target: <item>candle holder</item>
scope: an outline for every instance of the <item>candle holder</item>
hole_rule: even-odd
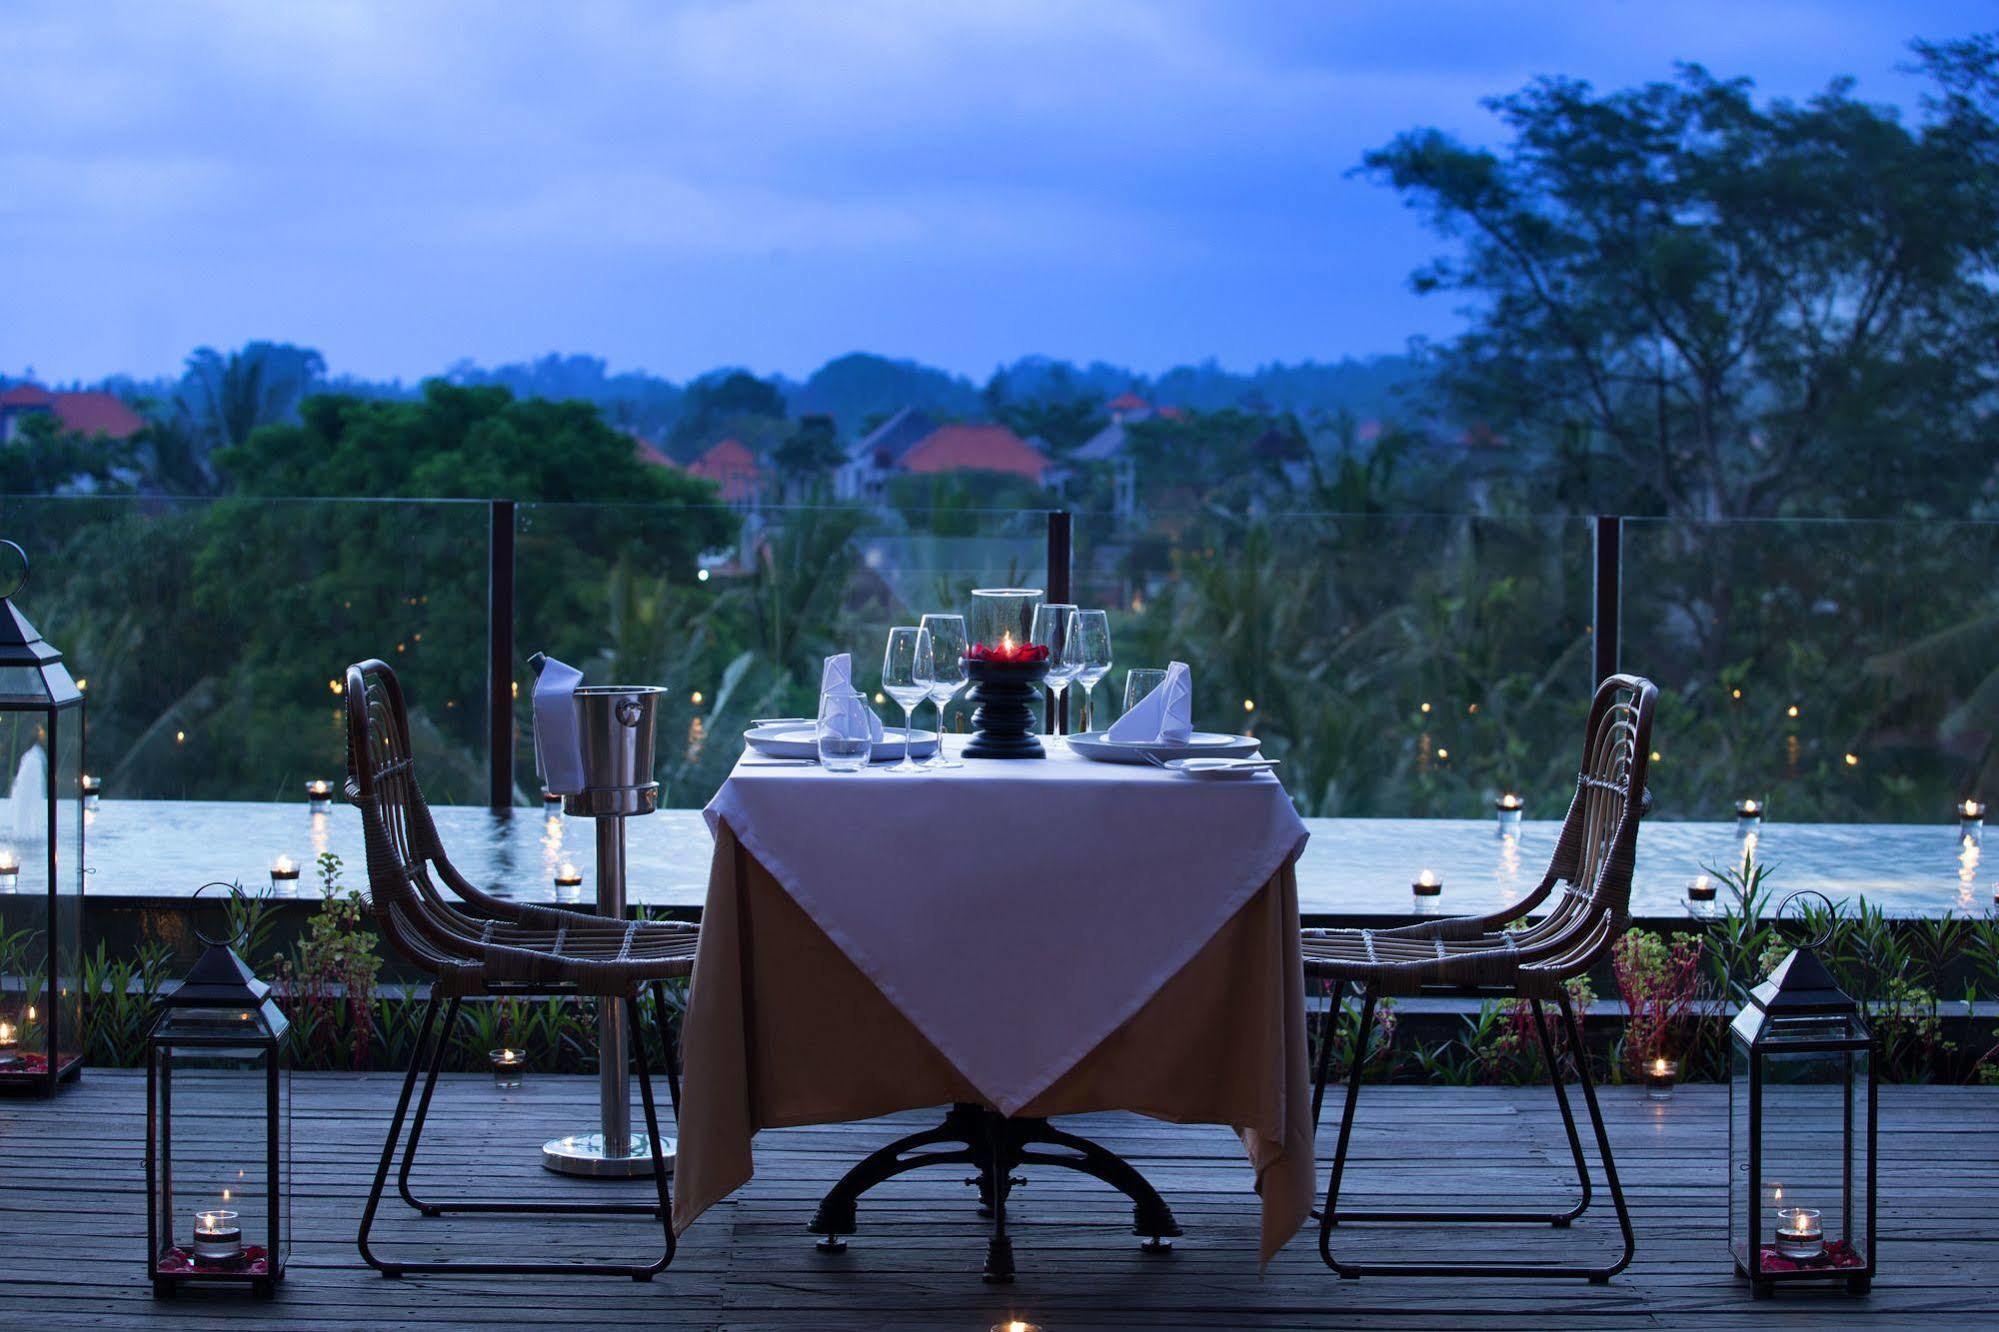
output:
[[[314,779],[306,784],[310,814],[329,814],[332,808],[333,790],[332,783],[325,779]]]
[[[1524,803],[1520,796],[1510,791],[1499,796],[1494,802],[1499,835],[1504,836],[1517,835],[1520,829],[1524,812]]]
[[[513,1090],[522,1087],[526,1063],[525,1051],[512,1048],[491,1050],[489,1056],[496,1088],[500,1090]]]
[[[194,1263],[202,1267],[238,1267],[246,1260],[238,1213],[232,1210],[216,1209],[196,1213],[191,1256]]]
[[[1024,588],[974,589],[966,628],[971,645],[962,659],[969,686],[966,697],[975,707],[973,719],[974,732],[963,752],[968,758],[1037,759],[1046,756],[1035,729],[1038,688],[1046,678],[1050,665],[1048,649],[1031,641],[1033,619],[1044,598],[1043,590]]]
[[[1776,1248],[1779,1255],[1794,1260],[1807,1261],[1821,1259],[1825,1254],[1821,1214],[1818,1210],[1804,1207],[1791,1207],[1779,1209],[1776,1236]]]
[[[1962,836],[1981,838],[1986,812],[1986,804],[1974,798],[1966,798],[1954,808],[1959,822],[1959,831]]]
[[[279,855],[271,864],[269,872],[273,894],[282,897],[296,897],[301,873],[299,864],[288,855]]]
[[[544,787],[541,793],[541,800],[545,811],[552,814],[561,812],[563,796]]]
[[[24,1062],[19,1052],[19,1044],[18,1029],[15,1024],[9,1021],[0,1020],[0,1069],[17,1068]]]
[[[1765,807],[1763,802],[1752,798],[1746,798],[1734,802],[1737,821],[1737,833],[1742,833],[1755,830],[1759,827],[1763,817]]]
[[[1688,900],[1701,915],[1712,914],[1716,909],[1715,905],[1718,893],[1717,886],[1708,874],[1699,874],[1688,883],[1686,893]]]
[[[1042,1332],[1041,1325],[1021,1320],[1009,1320],[991,1325],[990,1332]]]
[[[1434,871],[1425,868],[1412,883],[1412,891],[1415,907],[1419,914],[1430,914],[1439,907],[1442,888],[1442,881]]]
[[[84,810],[93,812],[99,808],[102,786],[102,777],[85,775],[80,779]]]
[[[20,863],[18,856],[11,848],[0,849],[0,893],[11,894],[17,892],[19,883]]]
[[[1645,1067],[1644,1080],[1648,1099],[1660,1102],[1673,1100],[1679,1072],[1678,1061],[1664,1058],[1656,1058]]]
[[[559,897],[565,900],[574,900],[580,896],[582,877],[579,869],[572,864],[565,862],[554,874],[553,883]]]

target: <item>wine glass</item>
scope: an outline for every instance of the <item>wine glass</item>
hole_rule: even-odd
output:
[[[1108,673],[1113,662],[1106,610],[1076,610],[1073,619],[1073,626],[1064,648],[1064,659],[1075,666],[1074,678],[1085,690],[1083,725],[1085,732],[1093,727],[1093,689]]]
[[[961,763],[946,756],[943,743],[945,706],[966,681],[962,659],[968,644],[966,624],[962,614],[933,613],[922,616],[921,627],[930,633],[933,659],[933,681],[928,695],[937,710],[938,745],[931,758],[922,765],[928,768],[962,768]]]
[[[1064,653],[1076,606],[1066,603],[1044,603],[1035,609],[1030,631],[1029,642],[1047,649],[1048,665],[1045,686],[1054,700],[1054,720],[1050,730],[1066,730],[1062,724],[1066,718],[1063,703],[1063,694],[1076,673],[1076,667],[1065,662]]]
[[[1128,670],[1124,697],[1123,712],[1128,713],[1154,689],[1165,681],[1167,670],[1155,668],[1134,668]]]
[[[913,729],[913,713],[916,706],[927,698],[934,679],[933,655],[929,630],[919,627],[903,626],[890,629],[882,670],[882,689],[902,707],[905,714],[903,758],[890,771],[908,773],[923,771],[911,755],[910,733]]]

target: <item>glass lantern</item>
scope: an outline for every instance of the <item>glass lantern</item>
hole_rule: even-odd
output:
[[[1737,1274],[1753,1282],[1756,1299],[1770,1296],[1779,1282],[1842,1282],[1856,1295],[1869,1290],[1875,1269],[1875,1147],[1878,1098],[1872,1073],[1873,1041],[1859,1004],[1842,991],[1808,944],[1792,953],[1752,995],[1732,1024],[1732,1074],[1730,1084],[1730,1237]]]
[[[1031,630],[1035,612],[1043,602],[1044,592],[1039,589],[1011,588],[973,589],[967,627],[970,645],[999,654],[1009,654],[1026,646],[1031,640]]]
[[[256,978],[226,941],[200,936],[207,948],[179,987],[160,1001],[147,1043],[147,1107],[148,1272],[157,1296],[173,1295],[183,1284],[240,1284],[268,1297],[283,1276],[290,1242],[291,1094],[283,1050],[288,1020],[270,997],[270,985]]]
[[[10,600],[27,580],[27,559],[18,544],[0,541],[19,558],[20,568],[10,590],[0,596],[0,982],[0,1090],[50,1095],[82,1069],[80,962],[83,885],[85,698],[55,650]]]

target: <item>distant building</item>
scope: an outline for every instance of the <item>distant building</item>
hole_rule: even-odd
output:
[[[849,447],[847,461],[835,475],[835,495],[842,500],[874,500],[882,497],[891,478],[898,475],[932,475],[956,471],[983,471],[1019,477],[1042,486],[1052,466],[1045,452],[1004,426],[993,424],[937,424],[919,408],[907,407]]]
[[[715,482],[720,490],[720,498],[726,504],[737,507],[754,507],[763,501],[769,478],[753,452],[740,441],[732,437],[717,442],[687,466],[688,474]]]
[[[1113,479],[1113,512],[1121,518],[1129,518],[1136,509],[1136,486],[1135,463],[1129,453],[1127,427],[1154,420],[1181,421],[1186,419],[1185,409],[1172,406],[1157,406],[1136,393],[1128,392],[1108,400],[1104,408],[1111,418],[1109,424],[1069,454],[1068,462],[1075,466],[1096,466],[1108,469]]]
[[[89,438],[101,437],[123,441],[144,430],[148,422],[116,396],[105,392],[50,392],[37,385],[24,383],[0,392],[0,443],[11,442],[19,436],[27,419],[40,414],[54,418],[63,433]]]

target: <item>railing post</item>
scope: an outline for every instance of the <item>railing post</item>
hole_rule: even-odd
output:
[[[1599,514],[1595,519],[1595,550],[1593,583],[1594,619],[1594,682],[1599,684],[1619,670],[1621,627],[1621,517]]]
[[[489,501],[488,638],[488,732],[489,806],[495,810],[511,809],[513,803],[515,612],[515,502],[511,500]]]
[[[1071,602],[1072,560],[1071,536],[1072,532],[1071,515],[1068,511],[1050,511],[1046,518],[1047,561],[1046,601],[1053,603]],[[1046,698],[1046,730],[1050,733],[1068,733],[1066,690],[1058,709],[1055,693],[1048,691]]]

